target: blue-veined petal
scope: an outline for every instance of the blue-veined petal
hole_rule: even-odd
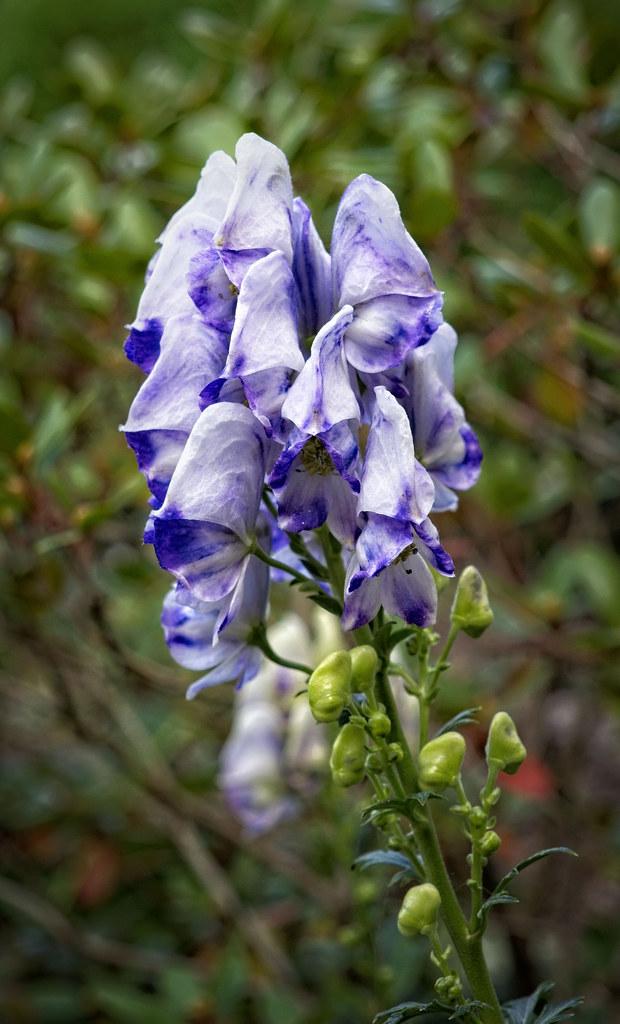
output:
[[[194,521],[218,524],[233,532],[247,544],[252,538],[260,503],[265,465],[265,451],[266,443],[263,430],[249,409],[233,403],[222,403],[208,407],[202,412],[192,430],[170,484],[166,501],[159,515]]]
[[[438,573],[450,577],[454,576],[454,564],[452,559],[440,543],[438,531],[429,518],[420,523],[415,524],[413,528],[415,535],[415,545],[423,557]]]
[[[409,522],[419,522],[427,517],[432,507],[434,496],[434,486],[429,475],[415,458],[414,447],[407,414],[385,387],[381,386],[375,389],[376,403],[367,443],[358,508],[359,512],[371,512]]]
[[[304,432],[313,435],[323,433],[341,421],[359,418],[359,404],[352,386],[350,372],[344,357],[343,346],[343,335],[352,319],[353,309],[348,305],[342,309],[323,327],[314,340],[310,355],[299,375],[288,393],[282,408],[282,415]]]
[[[273,252],[254,263],[247,272],[241,285],[228,357],[223,375],[227,377],[244,376],[275,367],[299,370],[304,366],[304,360],[298,342],[297,319],[297,298],[295,282],[289,266],[281,252]]]
[[[216,233],[215,241],[231,281],[239,288],[250,263],[245,253],[249,250],[253,259],[278,249],[291,265],[293,254],[292,227],[292,209],[293,199],[291,179],[286,157],[277,147],[251,132],[240,137],[235,150],[237,169],[235,185],[223,220]]]
[[[293,202],[293,230],[294,244],[293,271],[299,292],[301,304],[301,331],[304,336],[314,336],[324,324],[331,318],[333,310],[333,300],[330,258],[314,226],[309,208],[298,196]]]
[[[127,421],[122,428],[153,493],[161,502],[188,435],[200,412],[199,396],[204,387],[220,372],[226,357],[226,340],[222,335],[207,326],[198,314],[174,316],[168,322],[162,336],[160,355],[153,369],[140,388],[130,408]]]
[[[187,315],[195,312],[196,308],[189,294],[187,276],[192,257],[198,252],[211,249],[212,234],[203,218],[197,217],[185,217],[175,223],[174,227],[167,233],[165,241],[146,284],[139,303],[136,316],[125,344],[126,356],[146,372],[150,371],[159,354],[160,342],[165,325],[171,317],[182,314]]]
[[[399,365],[411,350],[426,343],[441,322],[441,296],[437,293],[429,297],[420,298],[403,295],[385,295],[356,305],[354,319],[346,333],[345,350],[348,362],[358,370],[370,373],[379,373]]]
[[[331,249],[336,299],[339,306],[346,304],[355,305],[386,295],[429,297],[437,292],[427,260],[404,226],[396,198],[387,187],[367,174],[362,174],[351,182],[343,194],[335,219]]]

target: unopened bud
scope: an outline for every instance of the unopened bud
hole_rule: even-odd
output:
[[[374,738],[379,738],[388,736],[391,730],[391,722],[389,717],[383,712],[378,711],[371,714],[369,721],[370,732]]]
[[[484,857],[488,857],[498,850],[501,844],[501,840],[499,835],[495,831],[489,830],[483,836],[480,842],[480,851]]]
[[[353,692],[371,693],[373,689],[378,665],[378,657],[374,648],[369,645],[361,645],[350,650],[351,663],[352,667],[351,686]]]
[[[453,784],[456,780],[461,769],[466,749],[465,741],[460,733],[453,731],[437,737],[425,745],[420,752],[418,760],[419,770],[419,781],[423,789],[442,789]]]
[[[348,787],[360,781],[364,778],[366,753],[365,748],[365,733],[362,726],[352,723],[348,723],[339,732],[334,743],[330,759],[330,765],[333,781],[339,786]]]
[[[485,753],[488,765],[497,767],[509,774],[514,774],[526,758],[527,751],[519,736],[512,718],[505,712],[498,712],[492,720],[489,730]]]
[[[349,652],[344,650],[331,653],[319,664],[310,677],[308,684],[308,695],[310,707],[315,720],[319,722],[329,722],[336,721],[342,712],[350,696],[351,664],[351,658]]]
[[[484,580],[477,569],[473,566],[468,566],[462,572],[459,579],[451,611],[451,618],[452,624],[472,637],[479,637],[493,622],[494,615],[489,603],[487,588]]]
[[[436,887],[428,882],[410,888],[405,895],[398,915],[397,926],[402,935],[409,937],[419,934],[428,934],[435,924],[441,901],[440,895]]]

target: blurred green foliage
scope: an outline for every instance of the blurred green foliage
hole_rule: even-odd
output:
[[[133,313],[155,237],[171,211],[188,196],[207,154],[252,128],[282,146],[327,242],[339,193],[352,176],[366,170],[396,190],[409,228],[426,249],[446,296],[446,313],[459,331],[458,386],[486,450],[482,483],[441,526],[458,564],[474,561],[487,574],[497,622],[478,644],[459,641],[443,711],[482,702],[485,723],[500,703],[512,711],[532,755],[506,801],[500,870],[538,847],[567,842],[581,853],[578,863],[537,867],[521,886],[522,904],[497,914],[490,955],[505,995],[526,994],[547,974],[557,978],[562,995],[585,992],[584,1024],[613,1019],[618,1007],[620,847],[618,724],[620,632],[619,469],[620,89],[620,24],[607,0],[477,0],[348,0],[207,2],[190,8],[176,0],[103,4],[3,0],[0,111],[0,522],[3,528],[0,597],[0,675],[3,705],[1,913],[6,916],[0,978],[4,1019],[14,1024],[274,1023],[354,1024],[399,998],[418,997],[428,988],[421,948],[400,938],[393,924],[398,892],[386,891],[380,872],[351,881],[349,859],[375,840],[357,829],[348,801],[326,789],[305,807],[301,824],[257,841],[242,835],[215,791],[217,753],[230,723],[230,692],[217,691],[188,708],[181,697],[188,676],[170,664],[158,629],[159,605],[168,583],[140,542],[146,492],[117,430],[139,381],[122,355],[123,324]],[[449,821],[442,822],[447,844],[463,855]],[[472,728],[469,742],[480,754],[485,731]]]

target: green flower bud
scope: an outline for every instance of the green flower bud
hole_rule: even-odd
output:
[[[498,712],[492,720],[489,730],[485,753],[488,765],[497,767],[509,774],[514,774],[526,758],[527,751],[519,736],[512,718],[505,712]]]
[[[495,831],[489,830],[483,836],[480,843],[480,851],[484,857],[488,857],[498,850],[501,844],[501,840],[499,836]]]
[[[382,712],[378,711],[371,714],[369,721],[370,732],[374,738],[379,738],[388,736],[391,730],[391,722],[388,716]]]
[[[479,637],[492,623],[494,616],[489,603],[487,588],[485,582],[477,569],[473,566],[468,566],[462,572],[459,579],[451,611],[451,618],[452,624],[472,637]]]
[[[349,651],[342,650],[331,653],[319,664],[310,677],[308,684],[308,695],[311,712],[317,722],[331,722],[337,720],[342,712],[350,696],[351,664],[351,657]]]
[[[465,741],[461,734],[455,731],[446,733],[433,739],[422,748],[418,757],[419,779],[422,789],[442,789],[453,784],[456,780],[462,767],[466,747]]]
[[[350,652],[352,668],[351,687],[353,692],[371,693],[373,689],[378,665],[378,657],[374,648],[369,645],[362,645],[353,648]]]
[[[485,825],[487,819],[487,815],[483,808],[479,807],[474,807],[470,814],[470,820],[471,824],[475,827],[480,827]]]
[[[419,934],[428,934],[436,922],[437,915],[441,902],[441,897],[436,887],[428,882],[410,888],[405,895],[398,915],[397,924],[398,929],[402,935],[409,937]]]
[[[340,786],[347,787],[361,781],[364,777],[366,753],[365,748],[365,733],[362,726],[352,723],[347,723],[339,732],[332,749],[330,760],[330,765],[333,781]]]

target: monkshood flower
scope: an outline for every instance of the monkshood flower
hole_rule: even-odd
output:
[[[347,423],[341,422],[321,434],[309,435],[297,429],[292,431],[268,478],[278,505],[280,527],[285,531],[296,533],[318,528],[326,521],[334,536],[343,544],[353,545],[356,527],[356,495],[359,489],[358,448],[354,434]]]
[[[335,308],[352,307],[355,314],[346,332],[344,349],[348,362],[358,370],[373,373],[397,366],[411,349],[424,344],[441,322],[442,297],[436,287],[427,261],[403,224],[396,199],[388,187],[363,173],[347,187],[339,205],[334,225],[331,248]]]
[[[356,629],[372,620],[382,605],[389,614],[400,616],[407,623],[428,627],[435,620],[437,597],[436,587],[428,563],[442,575],[454,575],[453,562],[440,545],[437,532],[428,517],[434,502],[435,490],[431,477],[417,460],[407,414],[387,388],[380,386],[375,389],[375,408],[369,434],[362,475],[358,507],[363,526],[347,570],[343,624],[345,629]]]
[[[232,681],[240,685],[255,677],[260,667],[262,656],[258,649],[250,645],[253,632],[266,616],[269,585],[268,567],[254,557],[246,563],[241,580],[233,595],[220,604],[196,601],[190,592],[178,584],[170,590],[164,601],[161,621],[166,642],[173,659],[187,669],[202,671],[206,673],[188,688],[187,697],[191,699],[204,689],[225,682]]]
[[[170,571],[200,601],[218,601],[230,594],[239,583],[255,540],[265,469],[266,441],[263,428],[248,408],[235,404],[223,403],[206,408],[195,423],[172,477],[164,502],[153,521],[155,551],[161,565]]]
[[[125,347],[126,355],[146,372],[150,372],[158,357],[164,327],[172,315],[191,316],[198,311],[208,325],[226,333],[232,329],[237,292],[247,270],[258,259],[274,251],[282,252],[290,266],[293,260],[293,198],[290,174],[285,156],[277,147],[253,134],[241,136],[236,148],[236,162],[221,152],[213,154],[205,166],[195,195],[174,216],[160,237],[161,248],[149,266],[149,275]]]
[[[476,482],[480,473],[482,454],[477,437],[465,419],[464,411],[453,395],[454,379],[454,354],[457,342],[457,335],[449,324],[442,324],[426,345],[411,352],[407,358],[403,381],[405,393],[403,404],[410,416],[416,454],[431,475],[435,488],[434,511],[445,511],[457,508],[458,498],[454,491],[470,489]]]
[[[257,833],[268,830],[301,809],[297,793],[312,787],[313,775],[326,764],[327,756],[327,741],[323,731],[314,722],[306,700],[294,699],[306,682],[302,673],[265,662],[250,686],[238,689],[235,695],[233,728],[221,752],[219,777],[220,785],[233,810],[249,831]],[[309,630],[297,614],[287,614],[270,630],[270,641],[285,657],[311,659]]]

